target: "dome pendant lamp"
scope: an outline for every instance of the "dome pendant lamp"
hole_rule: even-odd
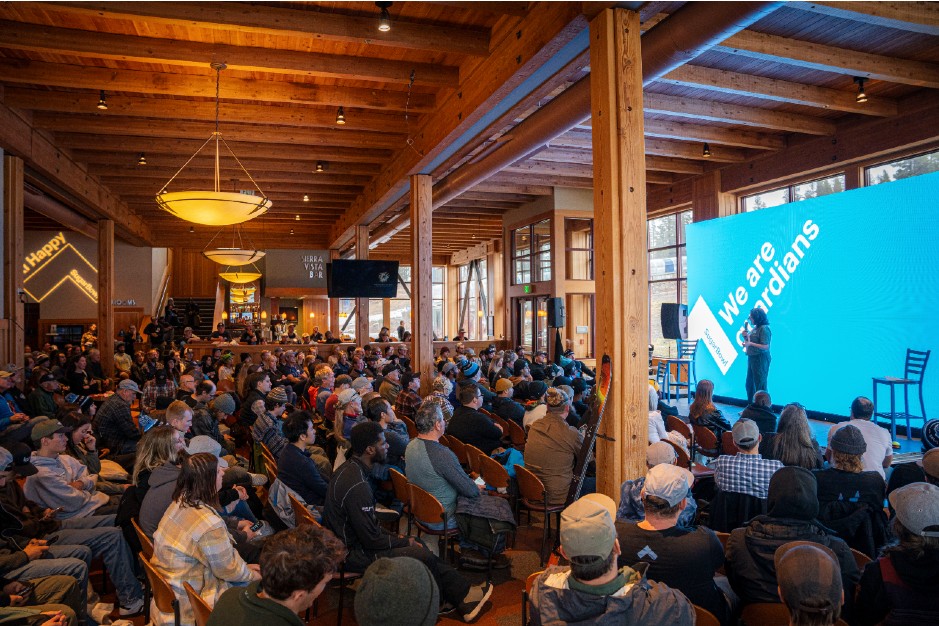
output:
[[[261,250],[254,249],[250,241],[248,247],[245,246],[242,240],[240,227],[236,224],[233,228],[233,238],[231,247],[222,247],[212,248],[211,245],[219,233],[210,241],[202,252],[205,257],[221,265],[234,266],[243,266],[258,260],[264,257],[266,253]]]

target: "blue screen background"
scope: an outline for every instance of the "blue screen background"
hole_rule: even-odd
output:
[[[771,243],[780,262],[807,220],[812,220],[820,231],[794,273],[768,310],[772,339],[768,386],[775,405],[798,401],[809,409],[846,416],[854,396],[872,396],[872,377],[902,376],[906,349],[932,350],[923,385],[927,416],[939,417],[939,334],[935,328],[939,311],[939,264],[936,253],[939,243],[939,172],[691,225],[687,226],[688,304],[691,309],[701,295],[725,332],[732,340],[767,285],[769,274],[762,275],[757,286],[751,288],[745,277],[765,241]],[[744,399],[747,359],[741,348],[725,376],[702,342],[697,351],[697,377],[714,381],[716,395]],[[730,325],[718,314],[731,293],[741,285],[749,294]],[[888,387],[879,386],[878,410],[889,411]],[[911,413],[919,414],[918,398],[911,396]]]

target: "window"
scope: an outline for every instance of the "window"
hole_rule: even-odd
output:
[[[490,333],[489,325],[490,297],[488,289],[487,263],[485,259],[479,259],[459,267],[458,298],[458,305],[460,313],[459,326],[467,331],[467,338],[473,340],[486,339]]]
[[[390,306],[389,325],[391,331],[392,339],[397,340],[397,329],[401,321],[403,320],[406,330],[413,332],[412,323],[411,293],[410,289],[411,285],[411,266],[399,265],[399,279],[395,298],[391,299],[389,304]]]
[[[512,231],[512,256],[514,271],[514,284],[518,285],[527,283],[547,281],[551,280],[551,220],[547,219]]]
[[[865,168],[865,184],[869,186],[939,171],[939,150],[929,153],[923,154]]]
[[[355,299],[346,299],[339,300],[339,319],[340,335],[348,335],[350,338],[355,339],[356,329],[354,308],[355,310]]]
[[[445,301],[445,295],[446,291],[445,286],[446,268],[442,266],[434,266],[432,269],[432,303],[433,325],[433,332],[435,337],[440,338],[444,337]]]
[[[369,318],[368,331],[370,337],[377,339],[380,333],[380,329],[384,324],[383,299],[368,299],[368,314]]]
[[[648,221],[649,294],[650,342],[654,347],[656,355],[668,355],[675,347],[674,340],[663,338],[660,313],[662,303],[682,303],[687,297],[687,283],[685,241],[685,228],[692,220],[692,211],[688,210]]]
[[[582,218],[564,218],[565,232],[566,278],[574,280],[594,280],[593,243],[593,220]]]
[[[743,208],[746,212],[768,208],[788,203],[845,191],[845,179],[844,174],[838,174],[833,176],[795,184],[743,197]]]

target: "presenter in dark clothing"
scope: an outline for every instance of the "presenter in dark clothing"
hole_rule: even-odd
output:
[[[771,361],[770,348],[772,336],[766,312],[758,306],[751,310],[748,323],[753,326],[752,330],[743,330],[744,346],[748,359],[746,382],[747,401],[753,402],[754,394],[759,390],[768,391],[767,385],[768,373]]]

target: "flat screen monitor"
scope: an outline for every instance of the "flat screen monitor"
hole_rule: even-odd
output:
[[[361,260],[335,260],[328,264],[327,279],[327,289],[329,297],[338,298],[392,298],[396,296],[397,290],[399,262],[395,261]]]

